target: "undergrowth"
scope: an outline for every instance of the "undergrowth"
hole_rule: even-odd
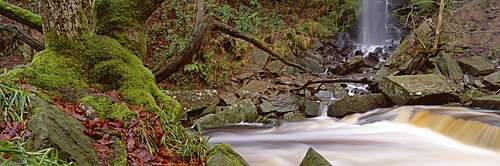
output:
[[[1,166],[18,165],[32,165],[55,166],[66,166],[73,165],[73,163],[68,163],[60,159],[56,150],[52,148],[48,148],[35,151],[30,151],[30,142],[23,140],[19,138],[14,138],[11,140],[0,140],[0,160]]]

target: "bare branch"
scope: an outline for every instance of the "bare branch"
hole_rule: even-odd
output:
[[[22,41],[37,51],[41,51],[45,49],[45,48],[44,44],[30,36],[30,35],[19,27],[11,24],[2,24],[1,26],[0,24],[0,29],[5,29],[15,34],[15,36],[14,37]]]
[[[307,86],[312,85],[310,84],[315,84],[322,83],[320,84],[329,83],[336,83],[343,82],[358,83],[369,84],[373,84],[374,82],[375,81],[366,78],[358,79],[354,79],[340,78],[338,79],[329,79],[311,80],[307,81],[305,84],[298,88],[290,90],[291,91],[298,91],[307,88]]]
[[[5,2],[2,0],[0,0],[0,15],[4,16],[17,22],[43,33],[42,26],[42,20],[41,16],[38,15],[27,10],[10,4]]]

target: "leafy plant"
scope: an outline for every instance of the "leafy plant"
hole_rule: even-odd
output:
[[[48,148],[36,151],[28,151],[29,143],[20,141],[21,140],[18,138],[13,139],[18,141],[16,144],[10,141],[6,140],[0,140],[0,166],[9,165],[31,165],[54,166],[64,166],[73,165],[72,163],[68,163],[58,158],[58,154],[56,150],[52,148]]]
[[[26,91],[21,89],[13,83],[9,82],[0,83],[0,115],[3,121],[24,121],[26,116],[29,112],[29,106],[30,98],[31,94]]]

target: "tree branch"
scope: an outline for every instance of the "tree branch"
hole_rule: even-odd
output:
[[[15,36],[14,37],[22,41],[27,44],[31,47],[37,51],[41,51],[45,49],[45,48],[44,44],[30,36],[30,35],[19,27],[11,24],[2,24],[1,26],[0,24],[0,29],[5,29],[15,34]]]
[[[43,33],[42,26],[42,20],[41,16],[38,15],[27,10],[10,4],[5,2],[2,0],[0,0],[0,15],[4,16],[10,19],[27,26],[40,32]]]
[[[438,47],[440,39],[441,30],[443,19],[444,10],[445,6],[445,0],[440,0],[440,6],[439,10],[438,21],[435,33],[435,38],[433,46],[432,51],[435,52],[438,50]]]
[[[336,83],[343,82],[358,83],[369,84],[373,84],[374,82],[375,81],[366,78],[358,79],[354,79],[341,78],[337,79],[329,79],[311,80],[308,81],[300,87],[295,89],[289,90],[292,91],[298,91],[307,88],[307,86],[312,85],[310,84],[315,84],[322,83],[320,84],[329,83]]]

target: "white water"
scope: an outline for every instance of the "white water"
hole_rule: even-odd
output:
[[[417,107],[404,107],[393,111],[378,110],[362,114],[355,114],[340,120],[329,118],[316,118],[301,122],[286,123],[274,128],[262,129],[220,129],[207,132],[211,136],[210,143],[224,142],[231,144],[236,151],[252,165],[259,166],[278,166],[299,165],[309,147],[313,147],[316,150],[335,166],[357,166],[361,165],[380,166],[394,165],[401,166],[446,166],[500,166],[500,152],[465,144],[454,139],[425,128],[420,128],[404,122],[410,120],[401,120],[412,115],[403,113],[413,112]],[[456,114],[463,117],[468,114],[474,117],[486,117],[491,123],[500,122],[500,116],[492,114],[472,112],[462,109],[462,114]],[[445,108],[425,108],[439,112]],[[455,108],[448,110],[454,112]]]

